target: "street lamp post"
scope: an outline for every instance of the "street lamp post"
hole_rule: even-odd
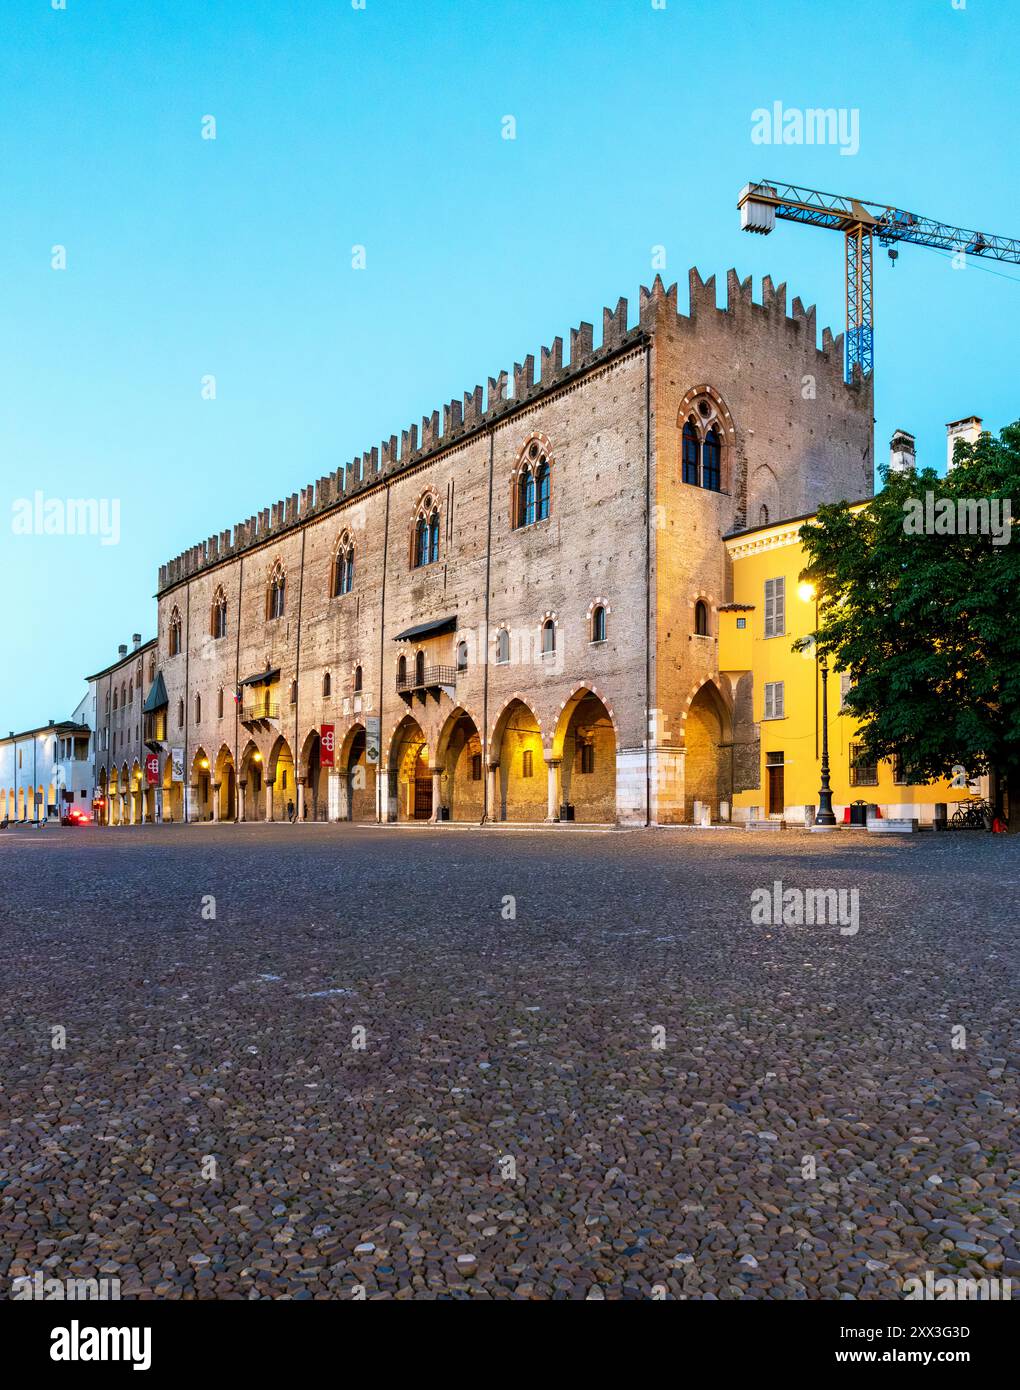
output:
[[[827,690],[828,668],[826,659],[822,657],[820,665],[822,682],[822,718],[821,783],[819,791],[819,808],[816,818],[816,826],[836,827],[836,820],[832,806],[828,749],[828,723]]]
[[[837,821],[833,811],[828,749],[828,709],[827,690],[828,668],[827,659],[823,656],[819,659],[817,653],[818,607],[818,593],[813,583],[800,584],[799,595],[804,602],[815,602],[815,634],[814,639],[816,659],[821,675],[821,752],[819,804],[814,827],[825,829],[836,829]]]

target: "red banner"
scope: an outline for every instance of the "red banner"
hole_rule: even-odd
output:
[[[159,758],[157,753],[151,753],[146,755],[145,762],[146,778],[148,785],[156,785],[159,781]]]
[[[333,767],[335,743],[334,738],[334,724],[324,725],[320,729],[320,765],[324,767]]]

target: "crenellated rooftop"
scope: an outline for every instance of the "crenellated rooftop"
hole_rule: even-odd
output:
[[[698,321],[714,314],[739,326],[751,316],[782,331],[803,334],[848,390],[860,390],[859,380],[850,385],[842,381],[843,336],[823,327],[820,349],[816,338],[815,305],[805,309],[800,298],[794,298],[789,316],[786,311],[786,284],[774,285],[770,276],[763,277],[761,303],[753,301],[751,276],[742,281],[733,268],[727,272],[727,307],[717,307],[715,275],[703,279],[696,267],[689,271],[689,315],[678,312],[676,282],[667,289],[657,274],[651,288],[640,287],[638,324],[628,330],[628,301],[620,297],[614,309],[603,308],[601,345],[595,349],[593,324],[583,321],[569,332],[569,363],[564,365],[562,336],[540,351],[538,377],[533,353],[513,365],[513,393],[508,395],[509,375],[505,369],[489,379],[484,405],[481,384],[445,405],[430,415],[401,431],[399,443],[395,434],[329,474],[181,553],[159,568],[158,592],[171,588],[204,569],[276,537],[483,431],[533,401],[649,339],[661,327],[695,332]]]

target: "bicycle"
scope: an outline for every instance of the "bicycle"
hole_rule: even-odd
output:
[[[989,803],[982,799],[962,804],[955,810],[949,822],[951,828],[960,829],[987,829],[991,822],[991,808]]]

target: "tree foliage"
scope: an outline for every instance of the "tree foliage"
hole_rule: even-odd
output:
[[[885,476],[885,488],[860,511],[845,503],[823,506],[800,533],[810,561],[801,578],[813,582],[819,595],[818,651],[836,671],[849,673],[852,684],[845,703],[860,721],[860,739],[872,759],[900,754],[908,776],[924,782],[944,776],[958,763],[971,775],[991,770],[1020,788],[1020,525],[1010,517],[1020,498],[1020,422],[1003,428],[998,440],[984,433],[975,444],[957,443],[954,469],[944,478],[929,469]],[[994,520],[999,502],[1000,533],[958,534],[961,525]]]

